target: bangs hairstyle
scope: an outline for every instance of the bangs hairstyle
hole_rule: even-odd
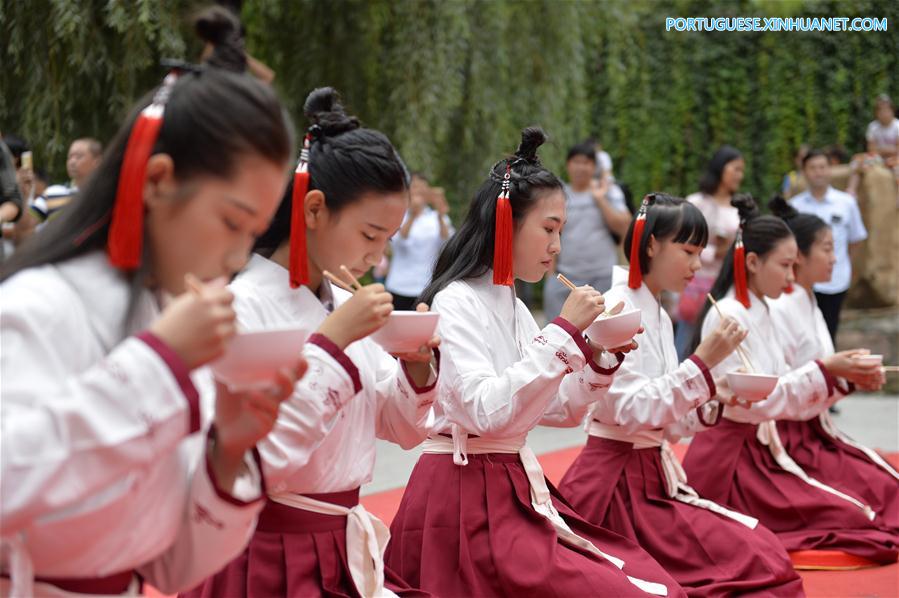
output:
[[[648,204],[644,228],[639,247],[639,256],[641,272],[645,275],[649,270],[650,259],[647,253],[650,237],[654,236],[658,242],[668,241],[693,245],[705,248],[709,235],[707,223],[699,209],[685,199],[662,193],[652,193],[647,196]],[[624,254],[630,256],[634,226],[637,219],[632,219],[624,240]]]

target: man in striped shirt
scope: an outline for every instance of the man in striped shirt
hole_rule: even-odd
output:
[[[81,138],[73,141],[69,149],[66,166],[68,174],[71,180],[70,184],[58,184],[49,186],[42,195],[35,198],[31,206],[31,210],[40,221],[45,221],[60,209],[70,202],[79,189],[83,187],[89,176],[100,162],[102,151],[102,145],[98,140],[91,138]]]

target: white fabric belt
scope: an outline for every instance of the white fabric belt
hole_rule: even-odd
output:
[[[494,439],[468,438],[467,434],[459,429],[457,425],[453,425],[452,439],[441,436],[430,437],[423,443],[423,452],[433,454],[453,454],[456,465],[468,465],[467,455],[493,453],[518,454],[524,468],[529,483],[532,507],[552,524],[560,540],[567,544],[594,554],[610,562],[619,569],[623,569],[624,561],[602,551],[588,540],[579,536],[573,532],[554,506],[542,469],[534,453],[525,443],[526,437],[519,437],[511,439]],[[668,596],[666,585],[638,579],[628,575],[629,581],[644,592],[654,595]]]
[[[844,493],[809,476],[790,456],[785,449],[779,436],[776,425],[776,421],[770,420],[757,425],[756,435],[759,442],[767,447],[778,465],[786,471],[798,477],[808,484],[814,487],[834,495],[853,504],[862,509],[869,520],[873,520],[876,514],[871,507]]]
[[[390,536],[388,527],[376,517],[367,512],[361,503],[351,508],[333,504],[292,493],[269,494],[270,499],[278,503],[298,509],[321,514],[347,517],[346,539],[347,543],[347,558],[353,583],[361,596],[383,598],[395,597],[397,595],[384,586],[384,555]]]
[[[869,459],[888,473],[897,480],[899,480],[899,473],[885,460],[875,451],[865,446],[858,443],[843,433],[835,426],[829,413],[825,411],[819,415],[819,420],[825,432],[836,439],[863,452]]]
[[[687,477],[685,472],[667,440],[663,436],[663,430],[645,430],[630,434],[624,432],[622,427],[610,425],[593,420],[588,427],[589,434],[597,437],[632,443],[634,449],[660,448],[662,471],[666,484],[667,495],[671,498],[692,506],[705,509],[738,522],[751,529],[755,529],[759,523],[756,518],[731,510],[712,501],[701,498],[695,490],[687,484]]]
[[[0,567],[4,571],[8,571],[9,578],[0,578],[0,596],[20,597],[25,596],[58,597],[82,597],[88,594],[67,591],[50,583],[35,581],[34,576],[32,561],[22,538],[24,534],[20,533],[13,536],[4,536],[0,542]],[[140,596],[141,583],[134,575],[128,589],[119,596]]]

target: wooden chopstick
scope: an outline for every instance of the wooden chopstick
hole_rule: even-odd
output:
[[[564,285],[568,287],[569,289],[574,290],[577,288],[570,280],[561,273],[557,273],[557,279],[561,281]],[[598,317],[616,315],[622,311],[624,307],[622,303],[622,309],[617,312],[613,313],[609,310],[604,310]]]
[[[748,355],[739,344],[736,349],[741,360],[748,373],[755,373],[755,369],[752,365]],[[722,319],[725,317],[714,297],[709,293],[706,295]]]
[[[885,372],[892,372],[894,373],[899,372],[899,366],[882,366],[883,367],[881,369]]]
[[[340,265],[341,271],[347,275],[352,282],[351,286],[357,290],[362,288],[361,284],[352,273],[345,265]]]
[[[561,281],[564,285],[568,287],[569,289],[574,290],[577,288],[569,279],[559,272],[557,275],[557,279]]]
[[[354,295],[355,289],[349,286],[342,280],[325,269],[322,273],[330,282]]]

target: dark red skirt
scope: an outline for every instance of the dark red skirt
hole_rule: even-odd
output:
[[[387,564],[410,583],[443,597],[536,596],[639,596],[643,593],[628,581],[624,574],[666,585],[669,596],[684,596],[683,591],[665,570],[637,545],[618,535],[590,524],[578,516],[550,484],[555,506],[575,533],[594,542],[598,548],[625,561],[624,573],[604,558],[561,544],[552,525],[532,508],[527,476],[517,454],[492,454],[468,455],[468,466],[455,466],[452,455],[423,454],[413,471],[391,529],[391,540],[387,553]]]
[[[745,595],[749,594],[795,598],[803,595],[802,580],[794,570],[788,555],[775,535],[761,525],[753,529],[721,515],[671,499],[667,494],[659,448],[634,449],[631,443],[589,436],[585,447],[564,476],[559,489],[579,513],[592,523],[621,534],[638,544],[657,560],[692,597]]]
[[[192,598],[284,597],[289,598],[326,597],[331,598],[346,597],[359,598],[347,562],[346,537],[346,517],[317,514],[268,501],[259,518],[256,531],[244,553],[230,563],[221,571],[193,590],[181,595]],[[351,491],[327,494],[308,494],[310,498],[341,505],[350,508],[358,504],[359,489]],[[399,596],[428,596],[428,593],[413,589],[395,574],[385,568],[385,585]]]
[[[897,544],[895,538],[868,519],[861,509],[847,501],[810,485],[779,467],[767,447],[756,440],[756,425],[739,423],[723,418],[719,425],[697,435],[690,444],[684,463],[690,484],[701,496],[755,517],[777,535],[788,551],[811,550],[837,550],[883,564],[897,561]]]
[[[894,535],[894,539],[899,543],[899,481],[872,460],[862,451],[835,438],[826,432],[818,417],[808,421],[777,421],[778,431],[785,447],[793,459],[811,476],[845,493],[856,497],[872,507],[877,514],[874,523]]]

